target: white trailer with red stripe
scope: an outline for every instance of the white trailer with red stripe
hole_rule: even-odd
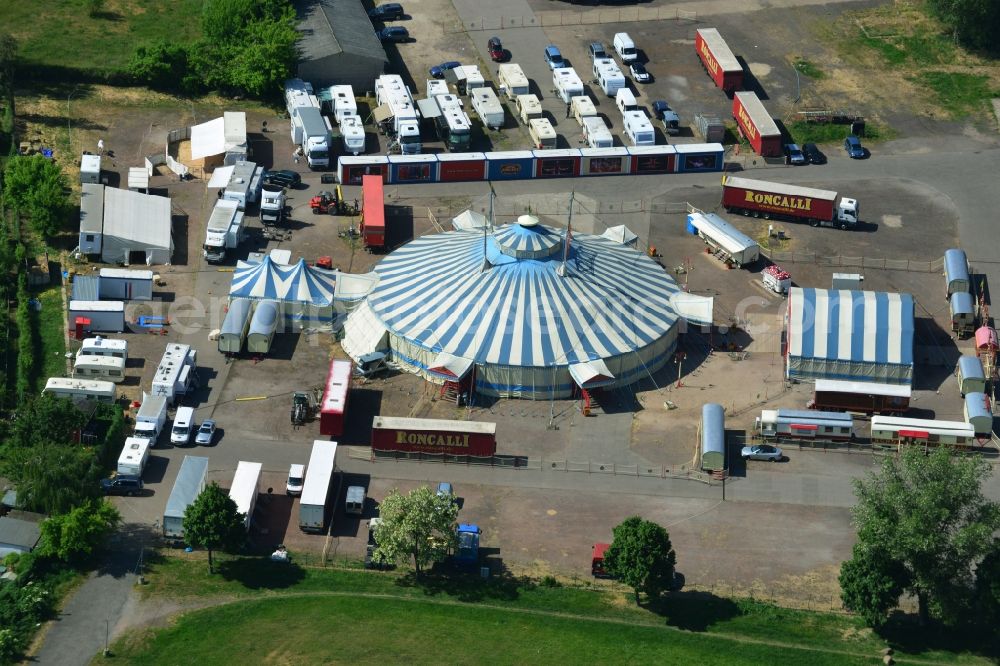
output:
[[[808,410],[763,410],[760,417],[755,418],[754,434],[766,440],[783,441],[799,440],[836,442],[841,441],[850,441],[854,436],[854,425],[853,418],[850,414],[838,412],[823,412]]]

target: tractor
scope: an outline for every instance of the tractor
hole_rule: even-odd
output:
[[[313,417],[316,409],[316,401],[313,393],[305,391],[297,391],[293,393],[290,417],[291,424],[296,428],[303,425]]]
[[[328,191],[321,191],[318,195],[311,198],[310,204],[313,214],[327,214],[334,215],[338,213],[338,199],[334,194]]]

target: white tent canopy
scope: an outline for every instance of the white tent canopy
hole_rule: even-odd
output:
[[[471,210],[467,210],[452,219],[452,224],[455,230],[482,229],[490,226],[487,217],[480,213]]]
[[[210,179],[207,185],[207,188],[226,188],[231,179],[236,165],[229,165],[231,166],[218,167],[214,170]]]
[[[684,292],[679,292],[670,297],[670,303],[677,313],[690,324],[709,326],[713,324],[714,306],[714,298],[695,295]]]
[[[378,318],[367,303],[363,303],[347,320],[344,327],[344,337],[341,342],[341,346],[348,355],[355,359],[378,350],[385,350],[389,349],[387,330],[385,326]]]
[[[639,237],[624,225],[618,225],[609,228],[601,235],[605,238],[626,245],[634,245]]]
[[[351,301],[360,300],[367,296],[371,291],[379,282],[379,275],[374,272],[363,274],[353,274],[338,272],[336,279],[334,298],[336,300]]]
[[[571,376],[580,388],[589,389],[611,384],[615,382],[615,377],[602,359],[594,359],[586,362],[573,364],[569,365],[569,372]]]
[[[220,154],[225,152],[225,123],[224,118],[220,117],[207,122],[191,127],[190,142],[192,159],[199,159]]]
[[[441,352],[437,356],[428,366],[428,372],[450,379],[461,379],[469,372],[473,365],[473,360],[453,355],[446,352]]]

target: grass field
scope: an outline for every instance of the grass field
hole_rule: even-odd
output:
[[[36,383],[38,390],[44,387],[45,380],[52,376],[65,376],[66,372],[64,321],[61,289],[59,285],[49,287],[34,296],[40,300],[42,307],[38,319],[40,346],[40,357],[37,361],[37,366],[39,370],[39,377]]]
[[[28,65],[52,68],[65,68],[105,74],[115,72],[124,67],[136,45],[159,40],[168,40],[178,43],[188,43],[200,37],[200,22],[201,0],[107,0],[105,10],[96,17],[89,17],[85,0],[47,0],[43,2],[26,2],[15,0],[0,0],[0,14],[4,19],[4,29],[12,33],[19,42],[19,55]]]
[[[785,609],[750,599],[731,600],[701,593],[674,593],[649,608],[636,606],[625,590],[579,588],[506,577],[485,583],[474,577],[432,575],[418,582],[408,574],[276,565],[267,560],[246,557],[222,561],[218,574],[210,575],[200,553],[193,556],[152,557],[142,592],[148,603],[167,598],[201,603],[207,598],[238,602],[187,615],[168,630],[125,636],[114,649],[121,659],[144,663],[217,663],[237,651],[264,663],[326,663],[330,661],[429,660],[447,652],[446,662],[470,663],[478,657],[498,655],[496,663],[540,663],[558,659],[622,661],[623,654],[637,663],[873,663],[887,643],[852,616]],[[987,663],[974,654],[951,651],[946,637],[933,638],[929,631],[915,640],[911,634],[892,642],[898,657],[916,662]],[[454,654],[457,644],[478,646],[476,655]],[[350,626],[349,641],[341,642],[338,627]],[[226,652],[219,650],[217,636],[226,636]],[[290,616],[315,620],[287,622]]]

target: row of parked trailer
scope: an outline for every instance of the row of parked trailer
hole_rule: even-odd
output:
[[[209,458],[201,456],[185,456],[166,504],[162,522],[162,531],[164,538],[171,542],[182,543],[184,539],[183,519],[187,510],[205,488]],[[258,497],[260,492],[262,464],[257,462],[239,461],[230,485],[229,496],[236,504],[238,512],[244,516],[244,527],[248,532],[252,523]]]
[[[269,352],[279,325],[279,304],[272,300],[256,301],[238,298],[230,301],[223,323],[219,331],[217,343],[220,353],[233,356],[246,352],[253,355],[261,355]]]

